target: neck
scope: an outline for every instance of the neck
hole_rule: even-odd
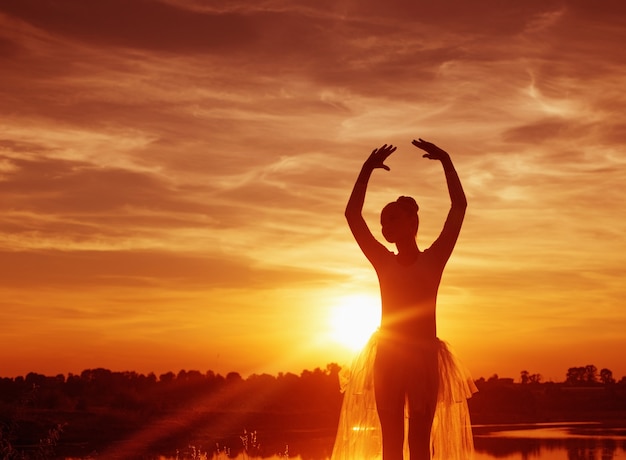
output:
[[[420,252],[415,239],[409,239],[411,240],[399,241],[396,244],[398,252],[398,259],[404,262],[410,263],[416,260]]]

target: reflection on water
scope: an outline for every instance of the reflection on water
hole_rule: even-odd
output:
[[[528,459],[547,460],[609,460],[626,459],[626,428],[610,424],[596,423],[578,423],[574,424],[544,424],[493,426],[475,426],[475,432],[476,460],[524,460]]]
[[[511,425],[474,425],[474,438],[476,450],[475,460],[626,460],[626,421],[620,424],[598,423],[566,423]],[[333,439],[307,439],[305,435],[302,439],[294,439],[296,450],[282,453],[264,457],[242,454],[230,456],[222,452],[209,454],[204,458],[208,460],[247,460],[251,459],[284,460],[329,460]],[[177,457],[159,456],[158,460],[175,460]],[[179,454],[178,459],[197,458]]]

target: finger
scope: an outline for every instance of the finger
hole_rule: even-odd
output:
[[[380,153],[385,159],[392,154],[395,150],[395,148],[387,148],[384,150],[380,151]]]
[[[426,148],[431,147],[438,148],[434,143],[426,141],[420,138],[421,145],[422,145]]]
[[[381,167],[387,171],[390,171],[390,168],[386,165],[382,164]]]

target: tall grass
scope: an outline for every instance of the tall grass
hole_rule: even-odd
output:
[[[242,444],[243,450],[237,457],[233,457],[233,449],[229,446],[216,443],[214,450],[211,452],[203,450],[193,445],[189,445],[187,451],[181,451],[177,450],[175,460],[231,460],[235,458],[242,460],[268,458],[267,455],[263,455],[261,443],[256,430],[250,431],[244,428],[243,432],[239,437]],[[272,458],[289,459],[289,446],[285,445],[284,451],[275,454]]]
[[[48,460],[55,457],[55,449],[65,424],[57,424],[48,430],[45,436],[41,438],[37,444],[33,446],[29,446],[18,448],[14,446],[12,440],[14,437],[13,433],[18,428],[14,426],[0,425],[0,459],[5,460]]]

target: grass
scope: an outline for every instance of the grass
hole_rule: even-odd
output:
[[[261,444],[258,437],[258,433],[256,430],[250,431],[244,428],[243,433],[239,437],[242,443],[243,451],[239,456],[233,457],[233,451],[230,447],[216,443],[215,449],[211,452],[205,451],[191,444],[186,451],[178,451],[174,460],[231,460],[234,458],[244,460],[260,458],[267,458],[267,456],[263,456]],[[276,454],[275,458],[284,459],[289,459],[289,446],[286,445],[284,451]]]
[[[38,444],[21,449],[14,446],[11,441],[13,436],[11,432],[15,427],[0,426],[0,458],[4,460],[47,460],[54,457],[55,448],[59,440],[64,427],[63,423],[57,425],[49,429],[44,437],[39,440]]]

